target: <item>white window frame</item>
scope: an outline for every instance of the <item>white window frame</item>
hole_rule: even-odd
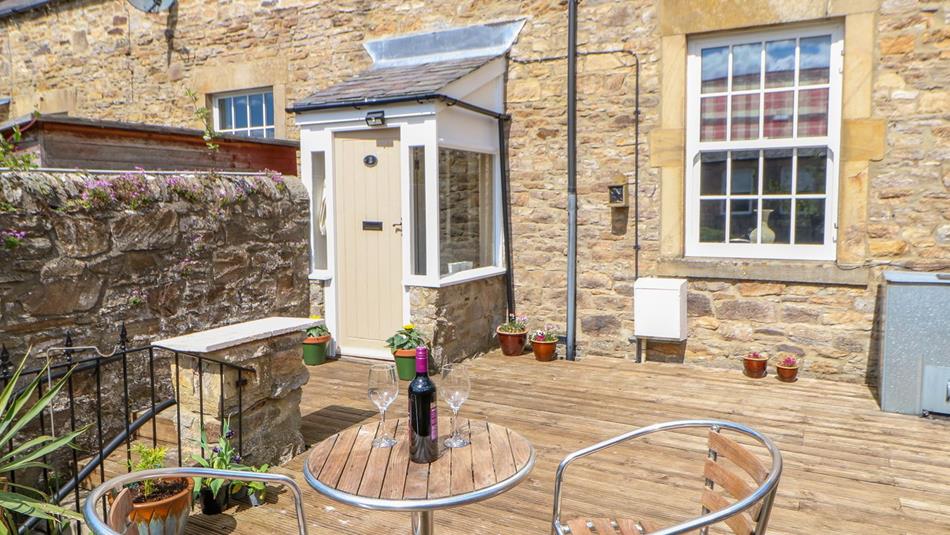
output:
[[[842,101],[841,94],[843,67],[843,27],[839,23],[788,27],[780,29],[743,32],[691,39],[688,44],[686,110],[686,145],[685,256],[765,259],[822,260],[834,260],[836,256],[838,179],[840,162],[841,110]],[[826,147],[828,151],[828,164],[825,189],[825,223],[823,244],[786,244],[712,243],[699,241],[700,206],[700,153],[748,150],[809,148]],[[793,138],[726,141],[700,141],[700,96],[727,95],[726,121],[727,138],[731,129],[731,99],[728,95],[780,91],[788,91],[789,87],[731,92],[732,67],[729,61],[727,92],[701,95],[701,49],[786,39],[831,35],[829,83],[800,88],[828,88],[828,128],[825,137],[797,137],[798,91],[795,92]],[[764,97],[759,97],[759,133],[764,134]],[[753,198],[760,203],[770,195],[764,195],[761,185],[763,178],[760,157],[759,195]],[[796,41],[796,69],[793,89],[799,89],[798,78],[799,47]],[[766,67],[763,47],[760,76]],[[790,223],[794,229],[794,219]]]
[[[277,109],[272,110],[272,115],[274,120],[274,124],[267,124],[266,105],[265,99],[264,124],[260,127],[251,127],[250,106],[247,106],[247,127],[243,128],[237,128],[233,127],[235,123],[233,115],[231,120],[232,128],[225,129],[221,127],[221,120],[219,106],[219,100],[225,98],[231,98],[245,96],[249,97],[253,95],[265,94],[270,93],[272,103],[276,104],[274,97],[274,92],[272,87],[263,87],[259,88],[212,94],[212,111],[214,130],[217,133],[250,137],[251,130],[264,130],[264,137],[254,139],[276,139],[276,133]],[[268,137],[266,133],[269,128],[273,133],[273,137]]]

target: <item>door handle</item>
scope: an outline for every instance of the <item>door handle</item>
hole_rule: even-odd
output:
[[[402,223],[401,221],[397,223],[394,223],[392,226],[395,232],[401,233],[402,231]]]

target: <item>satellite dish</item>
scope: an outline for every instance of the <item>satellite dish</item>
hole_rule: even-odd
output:
[[[156,13],[166,11],[170,9],[175,4],[176,0],[128,0],[128,2],[138,10],[148,13]]]

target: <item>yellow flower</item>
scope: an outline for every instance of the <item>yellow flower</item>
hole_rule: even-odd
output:
[[[415,328],[414,324],[410,323],[403,325],[403,329],[407,331],[411,331]]]
[[[311,315],[310,314],[309,319],[314,320],[318,320],[323,318],[319,315]]]

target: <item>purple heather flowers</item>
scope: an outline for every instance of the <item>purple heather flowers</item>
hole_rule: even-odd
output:
[[[27,235],[25,231],[13,229],[7,229],[0,232],[0,241],[2,241],[4,247],[8,250],[13,250],[20,246]]]

